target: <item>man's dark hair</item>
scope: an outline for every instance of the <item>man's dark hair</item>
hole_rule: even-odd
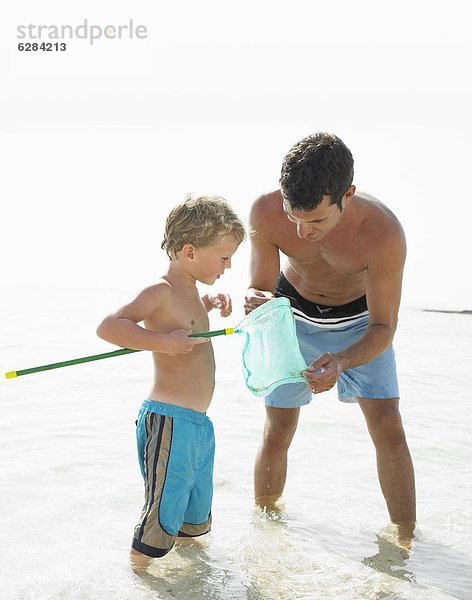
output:
[[[317,207],[322,202],[323,195],[331,195],[331,204],[337,204],[342,211],[342,198],[352,183],[354,171],[352,154],[345,144],[335,134],[319,132],[304,138],[292,147],[284,159],[281,172],[280,183],[282,194],[291,209],[309,211]]]

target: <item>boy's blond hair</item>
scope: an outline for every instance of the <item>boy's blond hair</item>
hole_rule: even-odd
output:
[[[186,243],[191,244],[197,247],[204,247],[217,243],[226,235],[233,234],[239,245],[244,239],[246,234],[243,224],[224,198],[218,196],[196,195],[189,194],[183,203],[179,204],[169,214],[166,221],[164,237],[160,248],[165,249],[171,261]]]

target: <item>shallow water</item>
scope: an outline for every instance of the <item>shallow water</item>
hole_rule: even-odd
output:
[[[135,452],[134,423],[139,405],[149,389],[150,359],[143,353],[1,381],[2,417],[0,425],[2,558],[0,572],[1,600],[85,600],[109,598],[127,600],[190,598],[266,600],[324,599],[351,600],[409,599],[420,600],[470,599],[472,595],[471,425],[469,370],[472,324],[471,315],[429,313],[403,308],[395,344],[402,392],[402,414],[417,474],[418,526],[410,552],[399,546],[387,516],[376,475],[374,453],[358,406],[339,404],[333,392],[326,393],[304,408],[290,455],[289,474],[282,510],[276,515],[263,514],[254,508],[252,493],[252,467],[263,424],[263,404],[244,388],[240,368],[240,341],[236,336],[214,340],[217,363],[217,388],[209,414],[214,422],[217,438],[213,531],[199,540],[182,545],[153,565],[150,575],[142,579],[133,574],[128,565],[129,542],[142,505],[143,489]],[[110,348],[93,335],[98,320],[130,293],[56,290],[46,296],[43,291],[2,288],[2,340],[0,367],[3,372],[105,351]]]

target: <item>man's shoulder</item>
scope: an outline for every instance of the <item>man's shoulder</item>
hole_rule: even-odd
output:
[[[380,261],[385,259],[392,260],[394,255],[404,256],[406,251],[406,244],[404,230],[399,220],[391,209],[374,197],[364,193],[356,194],[357,208],[360,214],[360,224],[358,232],[360,238],[365,240],[365,249],[369,258]]]
[[[363,192],[356,192],[354,199],[356,206],[361,218],[361,226],[363,230],[373,234],[376,232],[382,236],[387,234],[396,235],[403,235],[403,229],[399,220],[393,211],[386,205],[375,197]]]
[[[251,218],[264,218],[262,219],[278,217],[283,214],[283,208],[282,195],[279,189],[271,192],[263,194],[254,201],[251,208]]]

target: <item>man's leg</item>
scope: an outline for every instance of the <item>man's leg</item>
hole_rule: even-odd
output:
[[[416,518],[415,485],[413,465],[407,444],[399,410],[399,402],[398,398],[384,399],[365,399],[359,398],[359,404],[365,417],[370,435],[376,448],[378,476],[381,488],[386,501],[391,521],[406,528],[413,528]]]
[[[262,441],[256,458],[254,476],[255,495],[256,503],[262,508],[271,508],[283,492],[287,473],[287,453],[298,424],[300,408],[284,408],[266,407],[266,418]]]

